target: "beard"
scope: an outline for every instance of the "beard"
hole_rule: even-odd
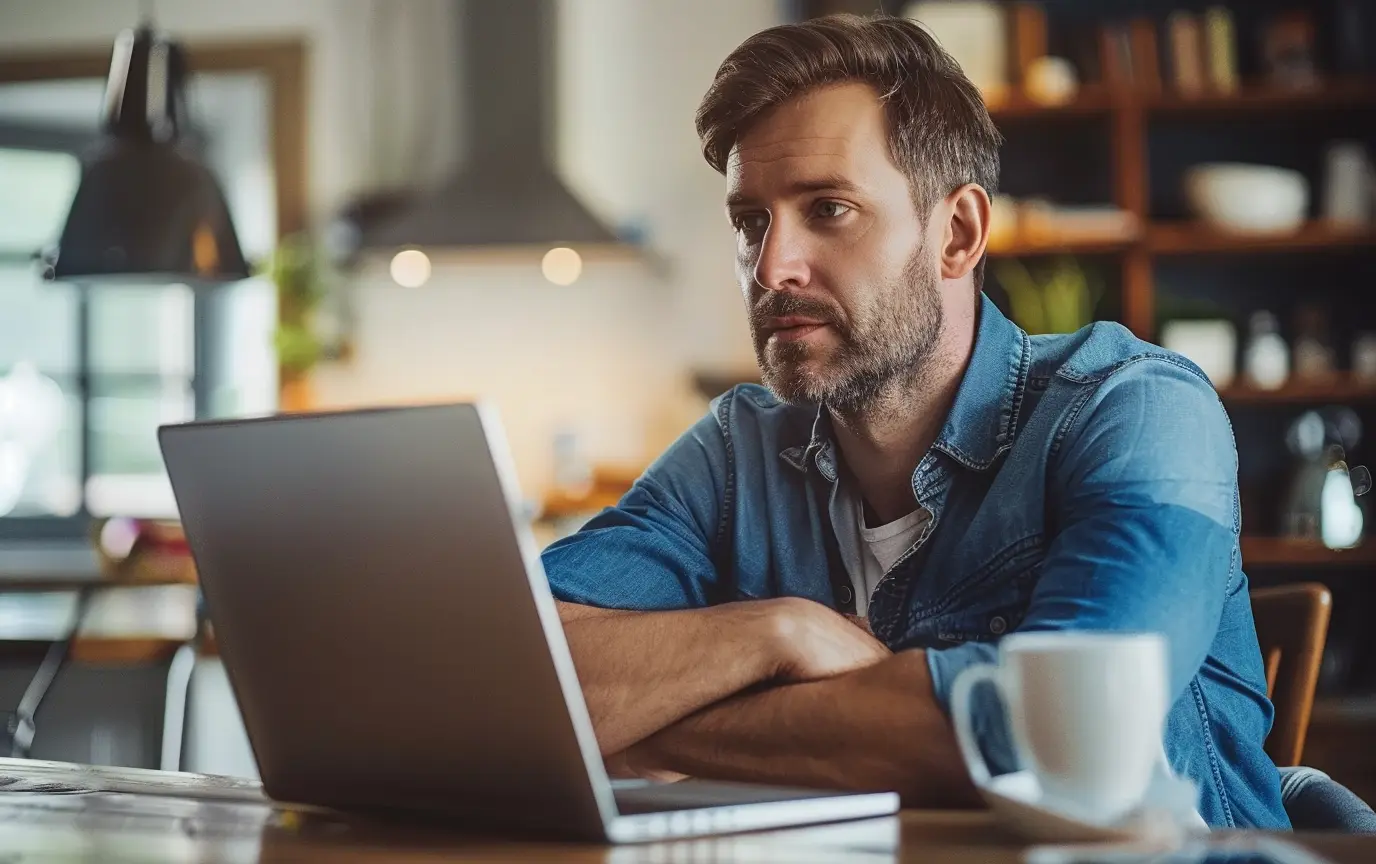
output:
[[[899,275],[869,291],[851,292],[869,299],[856,305],[849,315],[830,300],[768,290],[755,299],[750,316],[752,336],[764,384],[782,401],[820,403],[844,415],[859,415],[874,406],[895,382],[919,380],[938,343],[944,322],[937,280],[924,245],[917,248]],[[764,325],[767,319],[798,315],[828,323],[840,341],[833,347],[819,347],[803,341],[771,342]]]

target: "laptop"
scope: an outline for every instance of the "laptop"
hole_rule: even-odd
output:
[[[338,809],[442,814],[447,820],[522,834],[619,843],[875,817],[896,812],[897,794],[836,792],[690,780],[675,783],[609,781],[539,555],[521,504],[507,444],[494,409],[468,403],[189,423],[160,427],[159,440],[226,670],[242,714],[266,794],[276,800]]]

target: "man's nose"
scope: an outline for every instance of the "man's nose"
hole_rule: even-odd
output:
[[[806,244],[798,231],[793,229],[784,221],[774,220],[766,232],[754,270],[755,279],[761,288],[770,291],[781,291],[804,288],[808,283],[809,271],[806,261]]]

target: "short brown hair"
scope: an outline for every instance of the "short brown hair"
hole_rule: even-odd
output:
[[[764,112],[818,87],[854,80],[871,84],[885,103],[892,159],[908,178],[914,201],[924,216],[938,200],[966,183],[977,183],[992,196],[998,185],[1000,136],[976,87],[930,33],[911,20],[881,15],[870,17],[842,14],[772,27],[752,36],[725,58],[697,111],[696,127],[707,163],[724,174],[729,154],[742,133]],[[983,286],[983,260],[973,273],[977,290]]]

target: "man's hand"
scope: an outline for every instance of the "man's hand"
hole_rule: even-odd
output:
[[[730,698],[698,712],[631,748],[627,758],[641,777],[676,772],[704,778],[836,789],[899,791],[908,807],[977,807],[981,802],[966,770],[950,723],[935,696],[924,651],[905,651],[854,672],[822,680],[782,686]],[[860,632],[847,621],[844,626]]]
[[[782,598],[775,601],[776,626],[779,642],[777,652],[780,658],[776,677],[795,683],[832,677],[874,665],[891,656],[891,652],[869,633],[867,623],[859,627],[856,622],[865,620],[840,614],[820,604],[800,598]]]
[[[873,666],[893,655],[869,633],[867,619],[838,613],[820,604],[800,598],[778,598],[752,602],[740,611],[764,617],[769,623],[768,636],[758,647],[773,661],[773,672],[769,680],[780,684],[820,680]],[[654,765],[646,748],[636,744],[604,757],[609,776],[620,778],[637,778],[668,782],[684,779],[685,775]],[[748,626],[746,619],[737,623],[744,629]]]

